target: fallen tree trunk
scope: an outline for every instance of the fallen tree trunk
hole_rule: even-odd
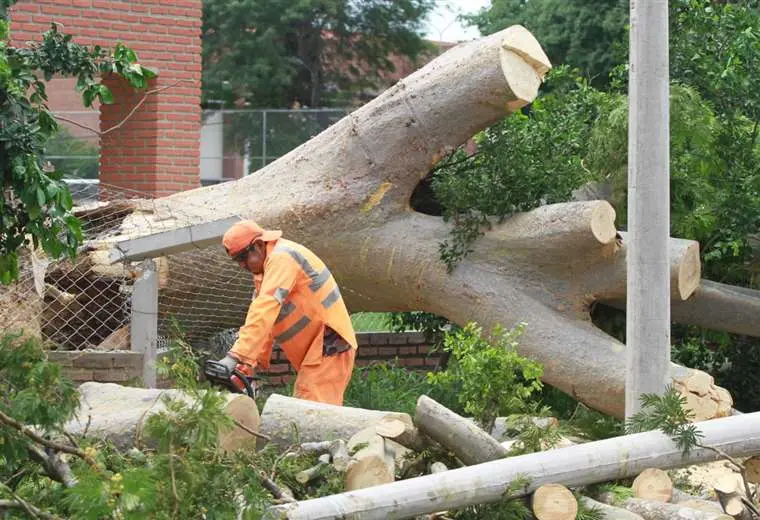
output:
[[[668,437],[659,432],[648,432],[582,444],[565,448],[504,459],[420,477],[373,488],[335,495],[272,508],[267,513],[267,518],[307,519],[314,520],[361,515],[361,519],[405,518],[430,512],[455,509],[470,505],[499,501],[514,480],[525,478],[530,482],[523,488],[513,493],[517,496],[529,494],[543,484],[555,482],[570,487],[626,478],[636,475],[648,467],[671,468],[714,460],[721,457],[711,450],[696,447],[687,457]],[[720,449],[732,456],[747,456],[760,452],[760,413],[751,413],[703,422],[696,425],[703,435],[702,444]]]
[[[544,365],[543,380],[596,409],[620,417],[624,416],[625,346],[595,328],[588,317],[591,304],[600,299],[618,297],[625,272],[625,240],[617,241],[613,209],[607,202],[597,201],[547,205],[506,219],[485,233],[474,246],[474,251],[450,274],[440,260],[440,243],[450,239],[451,225],[439,218],[410,211],[409,200],[419,181],[448,152],[484,128],[532,101],[550,64],[537,41],[523,27],[515,26],[476,41],[456,46],[325,131],[251,176],[232,182],[180,193],[152,202],[152,212],[125,221],[122,231],[90,242],[92,247],[103,249],[118,244],[133,260],[170,254],[169,283],[160,294],[159,314],[176,316],[196,338],[242,323],[250,298],[250,279],[231,292],[228,280],[245,281],[245,275],[225,257],[221,246],[196,252],[195,236],[203,236],[204,247],[225,230],[201,233],[197,227],[237,216],[256,219],[261,225],[283,230],[286,237],[306,244],[328,264],[351,311],[428,311],[460,324],[476,320],[487,331],[498,324],[508,327],[526,321],[530,324],[520,340],[520,352]],[[694,281],[694,244],[673,239],[670,250],[678,250],[671,272],[677,302],[689,294]],[[141,252],[123,241],[138,236],[154,238]],[[198,265],[204,277],[187,273],[187,264]]]
[[[340,439],[347,440],[360,430],[374,425],[387,417],[396,418],[411,425],[412,420],[407,413],[387,412],[332,405],[289,397],[273,393],[267,400],[261,412],[260,432],[270,437],[274,443],[286,446],[292,444],[297,440],[304,442],[330,441]]]
[[[418,399],[414,422],[421,432],[450,450],[466,465],[471,465],[498,459],[506,456],[508,451],[495,439],[472,422],[462,417],[428,397],[424,395]]]
[[[63,429],[68,433],[74,435],[84,435],[110,441],[119,449],[124,450],[145,444],[150,446],[153,441],[145,436],[143,429],[148,418],[156,413],[167,410],[162,398],[167,397],[190,404],[194,401],[189,395],[178,390],[166,389],[149,389],[126,387],[111,383],[86,382],[78,387],[82,402],[77,417],[69,421]],[[256,438],[247,429],[256,432],[259,426],[259,414],[255,402],[247,396],[240,394],[225,393],[225,412],[242,426],[235,425],[231,430],[220,433],[219,446],[224,450],[234,450],[247,445],[255,446]]]

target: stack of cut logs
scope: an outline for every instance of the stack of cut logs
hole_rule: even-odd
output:
[[[543,453],[513,456],[522,451],[519,431],[526,423],[546,430],[559,426],[555,418],[498,418],[488,433],[470,419],[460,416],[427,396],[420,396],[413,419],[409,414],[329,405],[274,394],[268,397],[260,415],[254,402],[241,394],[229,394],[225,410],[235,421],[236,427],[219,438],[222,450],[253,449],[272,442],[282,450],[281,456],[314,454],[318,464],[295,475],[297,482],[319,484],[328,465],[343,475],[346,499],[363,506],[357,518],[385,518],[390,510],[395,518],[447,518],[447,509],[493,502],[508,495],[524,501],[538,520],[575,519],[580,509],[596,508],[605,519],[649,519],[750,520],[756,517],[753,483],[760,480],[760,462],[753,457],[744,461],[743,468],[747,481],[734,471],[711,481],[708,490],[696,496],[675,488],[665,469],[711,460],[744,457],[760,453],[759,416],[750,414],[700,423],[706,442],[711,441],[725,449],[725,456],[713,453],[684,456],[667,437],[656,431],[589,443],[581,439],[556,435]],[[163,410],[162,394],[185,399],[178,390],[145,389],[90,382],[79,387],[85,412],[66,426],[66,432],[108,439],[120,449],[131,449],[145,441],[142,429],[148,416]],[[326,502],[341,495],[297,502],[292,490],[263,476],[263,485],[270,490],[279,504],[270,510],[274,518],[333,518],[341,506]],[[624,493],[605,492],[587,485],[634,477],[632,489]],[[389,498],[396,479],[404,479],[408,486],[399,500]],[[516,468],[506,489],[498,482],[505,482],[503,466],[508,460]],[[727,437],[717,437],[708,427],[715,422],[716,431],[730,430]],[[532,477],[522,484],[519,476],[528,474]]]

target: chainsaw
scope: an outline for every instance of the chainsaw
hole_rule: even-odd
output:
[[[225,366],[218,361],[210,360],[205,361],[204,373],[206,378],[211,384],[225,388],[234,393],[243,393],[254,399],[258,396],[258,386],[255,382],[259,379],[251,374],[247,374],[237,368],[231,371]]]

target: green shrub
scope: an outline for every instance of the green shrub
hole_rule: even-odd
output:
[[[537,410],[537,398],[542,387],[540,379],[543,372],[541,365],[519,355],[517,351],[518,344],[517,340],[524,330],[524,323],[510,330],[498,326],[493,329],[490,340],[482,336],[482,328],[474,323],[469,323],[462,329],[445,335],[443,349],[451,353],[448,366],[441,372],[428,374],[428,382],[435,387],[434,395],[447,397],[440,401],[450,401],[453,395],[461,412],[473,417],[489,430],[496,417],[516,414],[533,413]]]

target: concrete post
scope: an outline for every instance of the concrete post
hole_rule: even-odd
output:
[[[158,275],[154,260],[146,260],[141,263],[141,273],[134,283],[131,304],[131,321],[130,334],[132,351],[143,353],[143,364],[142,375],[144,387],[154,388],[156,384],[156,366],[158,331]]]
[[[670,352],[669,221],[669,123],[668,0],[630,0],[629,140],[628,145],[628,230],[631,238],[627,256],[627,329],[626,333],[627,367],[625,399],[625,413],[628,418],[641,408],[640,397],[642,393],[662,394],[669,378]]]

